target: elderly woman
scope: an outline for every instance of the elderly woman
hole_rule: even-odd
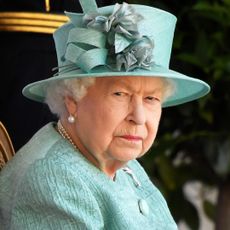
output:
[[[204,82],[173,71],[168,68],[176,18],[167,12],[151,7],[140,5],[129,5],[125,3],[98,9],[94,0],[81,0],[84,14],[66,13],[70,21],[58,29],[54,34],[58,60],[58,72],[52,77],[42,81],[30,84],[24,88],[23,93],[26,97],[38,101],[47,103],[51,111],[59,117],[58,123],[49,123],[35,134],[31,139],[2,170],[0,178],[0,217],[2,229],[133,229],[163,229],[168,230],[177,228],[164,199],[159,191],[152,183],[136,159],[144,155],[152,145],[156,136],[161,115],[162,107],[173,106],[193,100],[205,95],[209,90],[209,86]]]

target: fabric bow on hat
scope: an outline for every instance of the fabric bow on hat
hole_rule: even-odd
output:
[[[68,38],[66,52],[64,56],[65,59],[75,64],[86,72],[90,72],[95,66],[105,65],[120,72],[123,67],[127,71],[131,71],[137,67],[148,69],[152,62],[152,56],[153,42],[149,37],[140,35],[137,24],[143,18],[140,14],[136,13],[132,7],[126,3],[122,4],[116,4],[113,13],[110,15],[101,15],[96,12],[90,13],[86,13],[83,18],[82,24],[82,28],[76,27],[70,30],[69,36]],[[71,14],[70,19],[74,25],[74,14]]]

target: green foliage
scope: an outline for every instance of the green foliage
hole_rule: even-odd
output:
[[[198,217],[195,208],[186,199],[183,194],[183,185],[189,181],[194,180],[198,180],[210,185],[219,187],[220,183],[230,183],[230,121],[229,117],[230,111],[230,47],[229,43],[230,31],[230,0],[209,0],[187,1],[181,4],[179,0],[165,1],[138,0],[134,1],[129,0],[129,3],[145,4],[162,8],[176,14],[178,19],[173,48],[171,64],[171,68],[182,73],[199,78],[209,83],[211,87],[211,93],[204,98],[173,108],[168,108],[164,109],[157,141],[151,151],[141,161],[154,181],[161,190],[165,196],[176,220],[184,220],[189,224],[192,229],[198,229],[199,223]],[[205,211],[208,217],[214,218],[214,205],[205,201],[203,205]]]
[[[210,202],[206,200],[203,202],[203,208],[205,212],[207,217],[209,217],[209,219],[213,220],[215,217],[215,206]]]
[[[178,220],[182,219],[189,225],[191,230],[197,230],[199,227],[199,221],[198,214],[195,208],[192,203],[189,202],[183,195],[182,191],[180,190],[175,190],[175,191],[171,193],[170,198],[168,201],[168,203],[171,207],[171,211],[174,213],[174,217],[176,221],[180,221]]]

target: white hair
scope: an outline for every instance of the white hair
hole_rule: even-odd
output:
[[[174,81],[172,79],[166,78],[162,78],[163,82],[163,99],[162,101],[163,103],[170,97],[174,94],[176,90],[176,86]]]
[[[50,111],[60,117],[66,113],[67,113],[64,100],[66,96],[68,96],[72,97],[75,101],[79,101],[80,99],[86,95],[88,87],[89,87],[94,84],[95,80],[95,78],[85,77],[83,78],[77,78],[65,80],[55,81],[57,82],[52,83],[47,87],[46,92],[46,97],[45,102],[48,104]]]
[[[56,81],[50,84],[46,89],[46,97],[45,101],[49,107],[50,111],[54,114],[55,114],[59,117],[67,113],[65,104],[64,99],[67,95],[68,96],[72,97],[75,101],[78,101],[86,95],[88,88],[94,84],[95,82],[95,78],[91,77],[85,77],[83,78],[77,78],[64,80]],[[175,85],[172,79],[162,78],[163,82],[163,88],[164,92],[163,97],[163,103],[168,98],[173,95],[173,94],[175,90]]]

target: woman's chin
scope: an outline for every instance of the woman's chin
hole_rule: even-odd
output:
[[[122,149],[118,151],[115,151],[110,154],[113,159],[121,162],[127,163],[127,162],[135,159],[140,157],[140,155],[143,155],[141,151],[137,149],[123,149],[122,151]]]

